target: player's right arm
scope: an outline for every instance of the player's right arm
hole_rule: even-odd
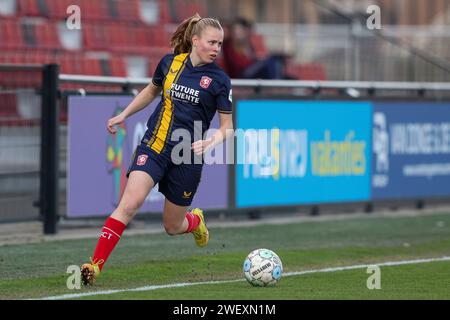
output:
[[[144,108],[149,104],[161,93],[162,87],[151,83],[145,87],[132,101],[119,115],[108,120],[107,125],[107,129],[110,133],[114,134],[118,130],[113,126],[123,123],[125,119]]]

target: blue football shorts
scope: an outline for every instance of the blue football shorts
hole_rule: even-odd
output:
[[[132,160],[127,172],[127,178],[132,171],[143,171],[151,176],[155,184],[159,184],[159,191],[171,202],[180,206],[190,206],[199,184],[201,177],[202,166],[197,164],[175,164],[165,155],[158,154],[145,144],[141,143],[136,149],[133,155]]]

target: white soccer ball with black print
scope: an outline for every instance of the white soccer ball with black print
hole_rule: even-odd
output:
[[[260,286],[258,287],[268,286],[272,286],[276,284],[280,279],[282,274],[283,268],[281,260],[277,254],[271,250],[261,248],[263,249],[257,249],[251,252],[246,258],[244,262],[243,269],[244,275],[248,282],[254,286]]]

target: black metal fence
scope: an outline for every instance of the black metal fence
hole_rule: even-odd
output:
[[[40,147],[41,128],[40,124],[41,114],[41,98],[40,91],[42,87],[42,75],[43,67],[35,65],[31,66],[5,66],[0,66],[0,222],[7,221],[15,221],[35,219],[39,218],[39,210],[36,205],[39,197]]]
[[[0,65],[0,209],[0,222],[32,220],[42,220],[44,224],[44,234],[56,234],[56,222],[60,204],[58,200],[59,191],[59,165],[61,161],[59,157],[59,124],[58,89],[59,65]]]

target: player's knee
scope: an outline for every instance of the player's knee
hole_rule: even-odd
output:
[[[121,210],[123,214],[129,217],[133,217],[136,214],[140,207],[142,203],[139,200],[132,198],[128,199],[125,199],[122,201]]]
[[[164,222],[164,228],[167,234],[172,236],[175,235],[180,234],[180,227],[182,226],[172,223],[168,222]]]

